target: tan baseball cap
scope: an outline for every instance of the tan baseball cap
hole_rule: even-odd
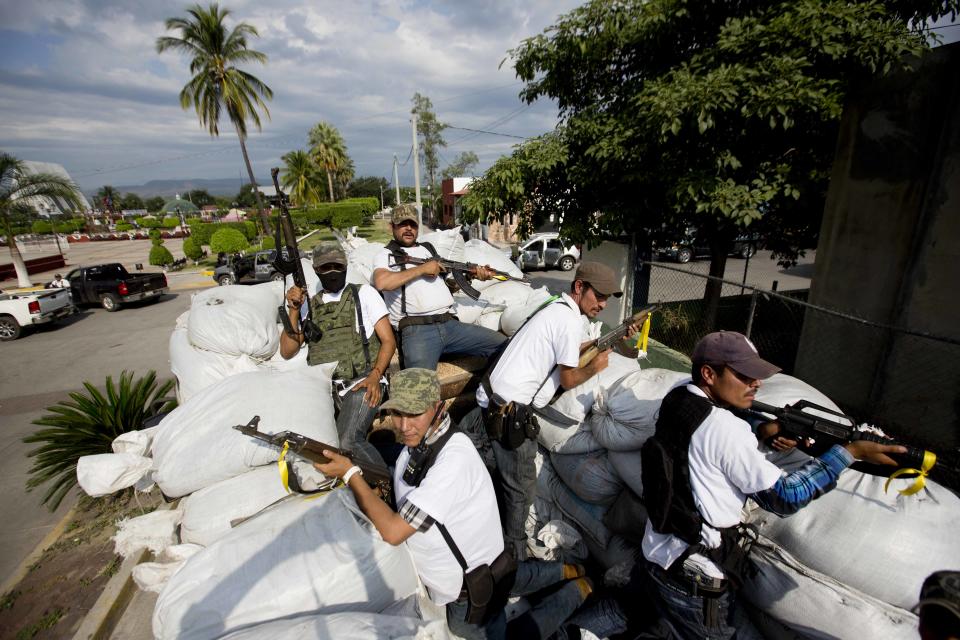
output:
[[[389,399],[380,406],[381,411],[392,410],[411,415],[419,415],[434,407],[440,400],[440,386],[438,377],[435,370],[419,368],[408,368],[400,371],[391,377],[389,389]]]
[[[698,367],[703,364],[724,365],[743,375],[754,379],[763,380],[781,371],[780,368],[762,359],[753,343],[743,334],[731,331],[718,331],[706,335],[695,345],[691,358],[694,367]]]
[[[415,205],[408,203],[404,203],[394,207],[392,212],[391,221],[392,224],[398,224],[403,221],[410,220],[419,224],[418,219],[419,219],[418,212]]]
[[[581,263],[574,276],[574,280],[581,280],[588,283],[595,290],[599,293],[604,295],[618,297],[622,296],[622,291],[615,273],[611,268],[598,262],[586,261]]]

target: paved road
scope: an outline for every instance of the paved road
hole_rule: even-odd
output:
[[[191,290],[212,285],[212,280],[197,274],[171,274],[169,279],[173,292],[154,303],[138,303],[111,314],[99,308],[89,308],[55,325],[28,332],[18,341],[0,343],[0,355],[6,365],[0,371],[0,513],[4,514],[0,528],[0,582],[5,581],[73,503],[69,498],[55,514],[41,506],[42,490],[26,493],[24,489],[30,464],[26,455],[29,448],[21,439],[39,428],[31,423],[46,413],[45,408],[67,398],[67,392],[82,389],[82,381],[89,380],[101,388],[107,375],[117,376],[125,369],[141,375],[152,369],[162,378],[169,378],[168,339],[176,317],[189,308]]]

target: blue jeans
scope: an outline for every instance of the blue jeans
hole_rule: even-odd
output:
[[[384,461],[375,447],[367,441],[367,433],[379,409],[379,404],[371,408],[364,399],[365,389],[361,389],[348,392],[337,400],[339,404],[339,412],[336,423],[341,448],[351,451],[355,460],[362,461],[377,466],[386,467]],[[386,390],[386,385],[381,383],[381,404]],[[338,390],[334,387],[334,394],[339,394]]]
[[[583,600],[580,589],[572,580],[555,592],[543,598],[529,611],[507,623],[505,613],[501,610],[483,626],[466,623],[467,603],[465,598],[446,605],[447,624],[451,631],[466,640],[496,640],[511,637],[533,640],[543,639],[552,635],[581,604]],[[545,562],[532,560],[518,564],[515,583],[510,592],[510,596],[527,596],[535,594],[563,580],[563,564],[559,562]]]
[[[519,563],[527,558],[527,536],[525,526],[529,510],[536,496],[536,472],[534,460],[537,450],[537,442],[527,439],[516,449],[508,450],[497,441],[492,441],[492,449],[501,481],[502,498],[501,513],[505,543]]]
[[[401,333],[401,348],[404,368],[417,368],[435,369],[442,355],[449,354],[458,354],[484,356],[490,356],[506,338],[503,334],[480,326],[464,324],[456,320],[449,320],[441,323],[405,326]]]

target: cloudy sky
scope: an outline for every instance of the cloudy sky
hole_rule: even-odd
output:
[[[329,121],[342,131],[359,175],[392,176],[393,154],[403,163],[411,151],[410,100],[417,90],[431,98],[440,121],[459,127],[490,130],[516,136],[534,136],[554,127],[557,109],[547,101],[527,107],[517,97],[521,86],[508,63],[499,68],[509,49],[541,31],[579,3],[575,0],[484,0],[431,3],[402,0],[355,0],[351,2],[307,2],[226,0],[234,20],[252,23],[262,35],[250,45],[270,56],[268,65],[246,67],[272,88],[275,96],[261,134],[252,130],[248,146],[258,180],[265,180],[284,152],[305,147],[308,129],[319,120]],[[188,3],[139,0],[0,0],[0,149],[23,159],[61,163],[86,192],[107,184],[132,186],[152,179],[233,178],[246,180],[236,136],[227,125],[215,140],[200,126],[194,111],[181,110],[177,95],[188,78],[187,61],[176,52],[157,54],[154,45],[166,18],[182,15]],[[449,128],[441,165],[449,164],[460,151],[474,150],[485,168],[520,140]],[[401,184],[412,185],[412,161],[399,168]]]
[[[359,175],[392,176],[392,155],[406,162],[411,148],[410,99],[417,90],[431,98],[439,119],[455,127],[490,130],[515,136],[535,136],[554,127],[557,110],[548,100],[527,107],[516,97],[521,87],[508,63],[500,67],[508,50],[552,24],[558,16],[579,4],[578,0],[447,0],[354,0],[350,2],[311,2],[226,0],[233,19],[255,25],[262,35],[250,44],[270,57],[266,67],[247,67],[274,90],[270,116],[261,133],[252,132],[248,146],[258,180],[264,181],[286,151],[306,147],[307,130],[321,119],[335,124],[344,136]],[[104,185],[136,185],[152,179],[226,178],[247,181],[235,136],[226,125],[220,138],[213,139],[200,127],[195,112],[180,109],[177,94],[188,78],[187,61],[177,53],[156,54],[155,44],[166,18],[182,15],[187,3],[155,0],[0,0],[0,148],[22,159],[61,163],[86,192]],[[519,139],[450,129],[444,134],[450,146],[442,150],[442,166],[467,149],[479,154],[481,171],[516,144]],[[412,161],[399,169],[401,184],[412,185]],[[960,28],[942,31],[949,41],[958,39]]]

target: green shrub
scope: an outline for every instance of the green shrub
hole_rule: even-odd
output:
[[[152,229],[160,226],[160,221],[154,218],[136,218],[135,221],[140,227]]]
[[[213,234],[220,230],[225,228],[234,229],[240,232],[248,242],[255,239],[257,235],[256,225],[252,222],[243,222],[203,223],[190,223],[191,235],[196,238],[199,244],[204,245],[210,245]]]
[[[359,208],[352,210],[341,210],[334,213],[330,223],[333,228],[340,229],[344,229],[355,226],[359,226],[363,220],[363,215]]]
[[[189,236],[183,240],[183,250],[186,257],[191,260],[196,261],[203,257],[203,250],[201,245],[197,242],[193,236]]]
[[[151,240],[154,246],[160,246],[162,243],[162,238],[161,233],[159,229],[151,229],[149,233],[149,237]]]
[[[124,232],[133,230],[133,225],[126,223],[118,223],[116,226],[116,231],[120,232]]]
[[[112,453],[112,441],[123,432],[141,429],[143,421],[157,414],[171,411],[177,404],[175,399],[167,397],[173,389],[174,383],[171,379],[158,387],[155,372],[151,371],[134,382],[132,372],[123,371],[116,386],[111,376],[106,377],[105,395],[88,381],[83,382],[86,392],[70,392],[70,398],[47,408],[48,413],[32,423],[43,428],[22,439],[24,443],[41,445],[26,454],[33,459],[26,490],[31,491],[41,485],[48,485],[41,502],[55,511],[65,496],[77,485],[76,462],[82,456],[106,453]]]
[[[161,244],[155,244],[151,249],[149,255],[149,264],[156,266],[165,266],[173,263],[174,259],[170,251],[166,247]]]
[[[276,247],[274,237],[266,236],[261,239],[262,250],[266,250],[275,249]]]
[[[75,218],[73,219],[65,220],[54,225],[54,230],[58,233],[64,233],[64,234],[77,232],[83,229],[85,225],[85,221],[81,218]]]
[[[169,229],[173,229],[180,225],[180,220],[175,217],[165,217],[161,222],[162,228]]]
[[[234,228],[220,224],[222,228],[216,231],[212,236],[209,244],[210,248],[213,253],[218,253],[222,252],[230,254],[243,250],[249,247],[249,242],[242,232]]]
[[[52,225],[50,222],[42,220],[37,220],[32,223],[31,227],[31,231],[36,234],[47,234],[52,232]]]

